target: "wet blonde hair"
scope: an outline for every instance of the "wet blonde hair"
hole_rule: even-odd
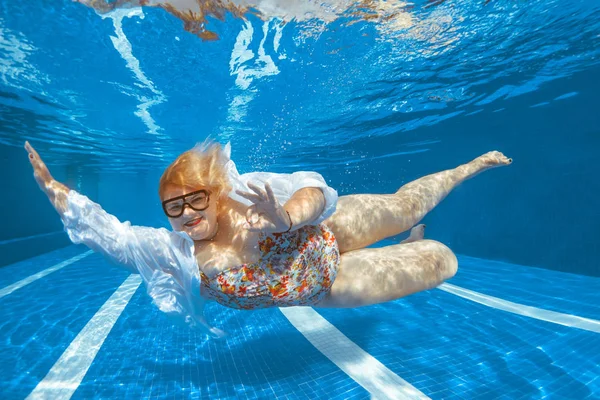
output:
[[[178,156],[175,161],[168,166],[161,177],[159,183],[159,195],[162,201],[167,186],[185,186],[202,188],[206,188],[210,193],[218,198],[224,195],[228,195],[231,189],[225,165],[228,161],[228,157],[224,152],[221,145],[215,142],[211,139],[207,139],[202,143],[187,151]]]

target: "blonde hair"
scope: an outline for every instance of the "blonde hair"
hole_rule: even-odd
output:
[[[211,139],[207,139],[202,143],[187,151],[178,156],[175,161],[168,166],[161,177],[159,183],[159,195],[162,200],[167,186],[181,186],[200,187],[205,188],[218,197],[229,194],[231,187],[225,166],[229,158],[222,148],[220,144],[215,142]]]

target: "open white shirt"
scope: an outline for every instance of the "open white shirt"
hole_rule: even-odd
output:
[[[203,310],[206,300],[200,296],[200,282],[199,269],[194,253],[194,242],[186,233],[141,226],[132,226],[128,221],[122,222],[85,196],[71,190],[68,195],[67,209],[62,218],[67,233],[72,243],[83,243],[93,250],[102,254],[110,260],[129,269],[133,273],[139,273],[153,302],[159,309],[180,322],[192,327],[205,328],[211,336],[218,337],[222,336],[223,332],[207,323],[203,315]],[[229,196],[240,203],[251,205],[249,200],[235,194],[235,190],[250,191],[246,183],[251,182],[261,187],[268,182],[280,204],[285,204],[298,189],[309,187],[321,188],[325,198],[325,206],[321,215],[313,224],[322,222],[334,213],[338,197],[337,192],[328,186],[322,176],[315,172],[304,171],[287,174],[257,172],[240,175],[233,161],[229,160],[226,165],[230,181],[233,188]],[[229,159],[230,149],[228,144],[224,150]]]

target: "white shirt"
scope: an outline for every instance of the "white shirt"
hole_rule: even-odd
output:
[[[122,222],[85,196],[71,190],[68,195],[67,209],[62,218],[67,233],[72,243],[83,243],[93,250],[102,254],[111,261],[127,268],[133,273],[139,273],[151,298],[156,306],[175,320],[191,327],[204,328],[212,337],[222,337],[224,332],[208,324],[203,315],[203,310],[206,300],[200,296],[200,282],[199,269],[194,253],[194,242],[186,233],[141,226],[132,226],[128,221]],[[338,197],[337,192],[328,186],[322,176],[315,172],[302,171],[291,174],[282,174],[258,172],[239,175],[233,161],[229,160],[226,165],[233,191],[228,195],[233,199],[247,205],[252,203],[248,200],[235,194],[235,190],[250,191],[247,185],[248,181],[261,186],[268,182],[280,204],[284,204],[297,190],[307,187],[317,187],[323,191],[325,198],[324,211],[314,224],[322,222],[334,213]],[[230,148],[228,144],[223,150],[229,159]]]

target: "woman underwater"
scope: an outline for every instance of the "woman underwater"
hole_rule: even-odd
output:
[[[408,239],[401,243],[380,248],[365,248],[371,244],[411,229],[457,185],[487,169],[510,164],[512,160],[497,151],[489,152],[459,167],[426,176],[404,185],[394,194],[357,194],[338,197],[318,173],[305,171],[288,174],[257,172],[240,175],[230,157],[230,147],[207,141],[180,155],[165,171],[159,181],[159,197],[173,230],[151,228],[122,223],[86,197],[56,181],[34,148],[26,141],[25,146],[34,170],[34,177],[60,215],[71,241],[84,244],[112,261],[140,274],[149,294],[160,310],[183,321],[188,325],[205,327],[212,336],[222,336],[223,332],[207,323],[203,315],[205,301],[215,301],[225,306],[238,309],[296,306],[329,307],[339,308],[364,306],[394,300],[416,292],[433,288],[457,273],[457,259],[451,250],[439,242],[423,239],[423,225],[414,228]]]

